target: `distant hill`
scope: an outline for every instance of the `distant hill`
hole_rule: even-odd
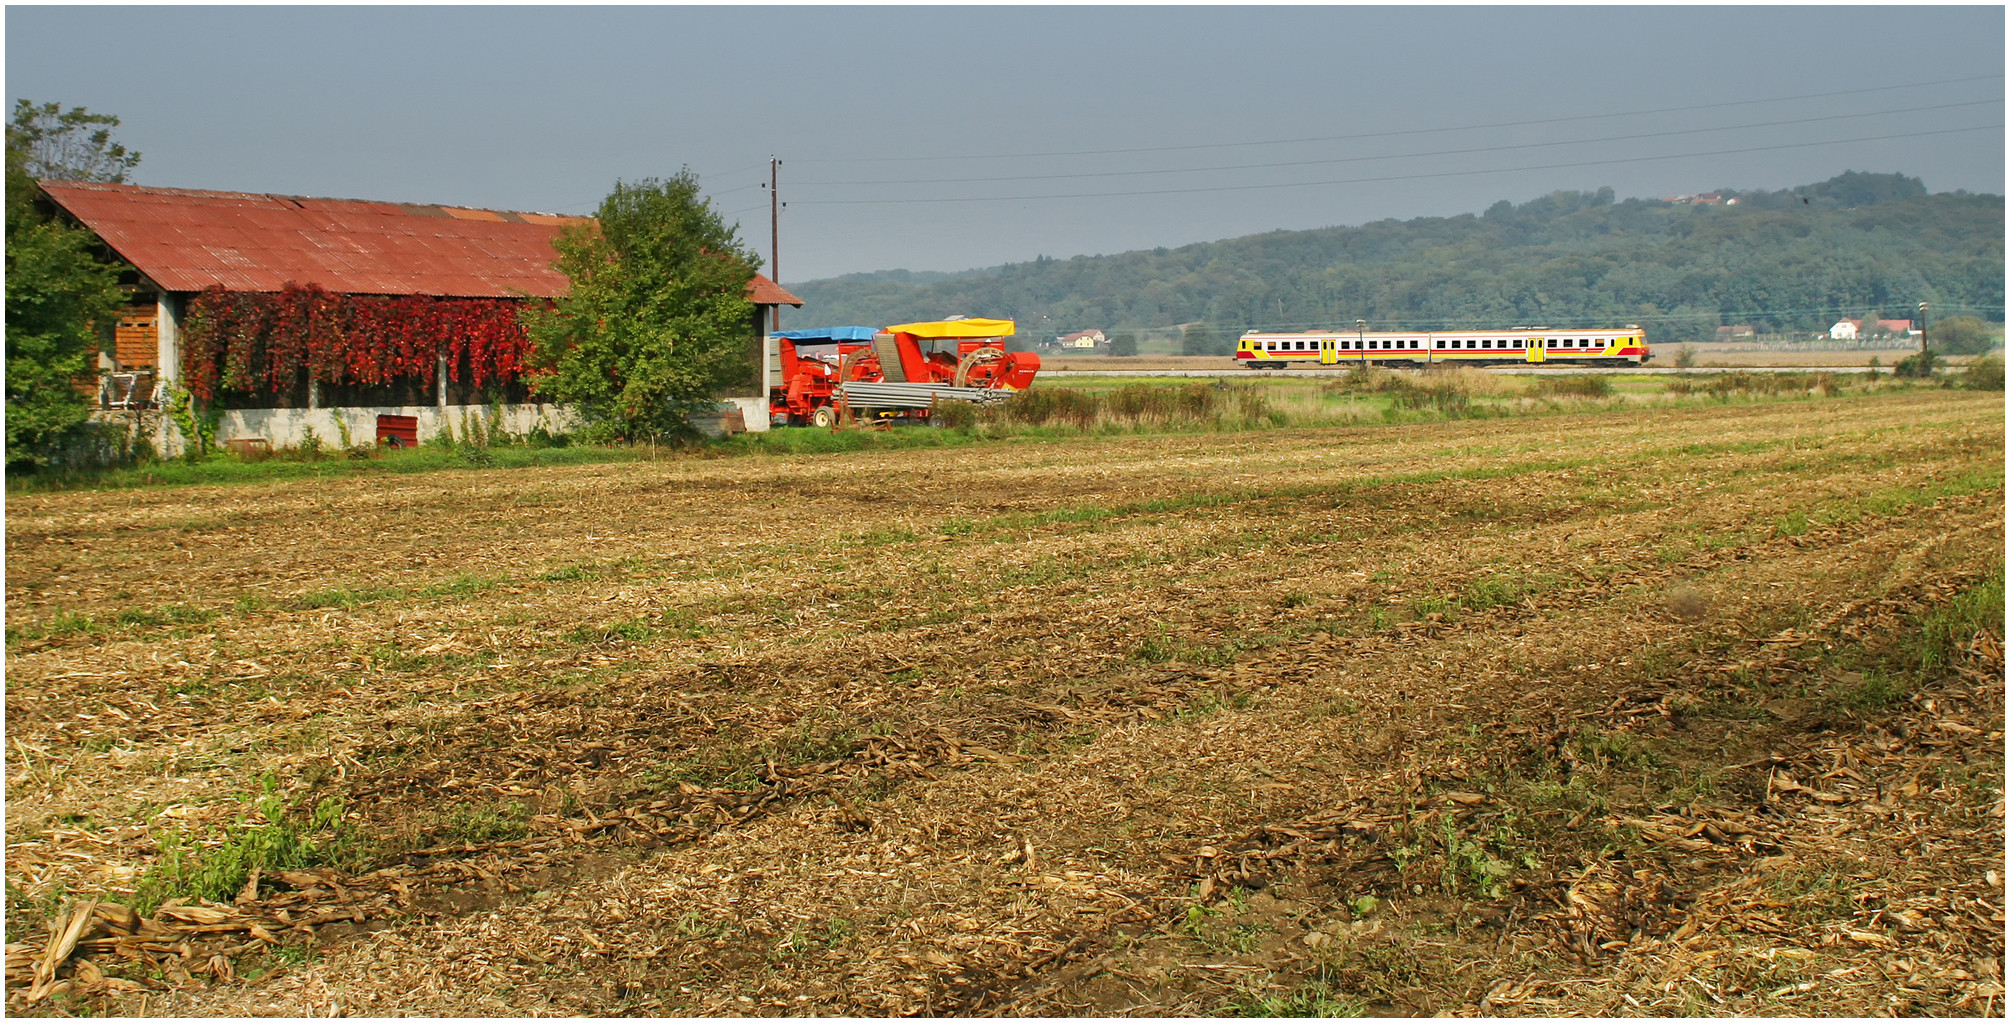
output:
[[[1908,317],[1919,301],[1931,302],[1934,316],[1967,315],[2001,321],[2004,307],[2004,197],[1961,192],[1929,195],[1919,178],[1850,172],[1825,182],[1782,191],[1721,191],[1680,200],[1614,199],[1613,190],[1557,192],[1520,204],[1501,201],[1482,213],[1258,235],[1112,255],[1039,260],[953,274],[890,271],[790,284],[806,305],[789,319],[799,324],[885,324],[963,314],[1047,324],[1055,334],[1093,328],[1164,335],[1189,324],[1214,347],[1245,329],[1299,330],[1352,325],[1358,317],[1380,329],[1641,323],[1656,343],[1708,340],[1719,325],[1750,324],[1765,332],[1822,330],[1844,316]]]

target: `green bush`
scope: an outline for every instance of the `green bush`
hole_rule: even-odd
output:
[[[1893,370],[1893,376],[1901,378],[1924,379],[1931,378],[1941,362],[1933,351],[1928,350],[1909,355],[1896,364]]]
[[[973,430],[981,417],[980,410],[975,403],[966,401],[938,401],[931,407],[929,419],[931,424],[937,427],[967,433]]]
[[[1976,360],[1965,368],[1959,378],[1959,386],[1969,390],[2000,391],[2005,390],[2005,362],[2001,356],[1992,354]]]

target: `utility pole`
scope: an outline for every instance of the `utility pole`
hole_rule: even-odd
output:
[[[780,282],[779,268],[779,220],[778,177],[779,160],[771,157],[771,178],[769,190],[771,201],[771,253],[769,277],[779,286]],[[781,305],[775,305],[772,310],[772,330],[780,330]]]
[[[1921,346],[1920,350],[1923,362],[1927,351],[1927,324],[1928,302],[1919,302],[1918,308],[1920,327]]]

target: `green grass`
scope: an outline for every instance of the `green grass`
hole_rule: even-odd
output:
[[[1312,982],[1284,992],[1246,991],[1231,997],[1221,1010],[1220,1015],[1247,1018],[1354,1018],[1366,1015],[1366,1006],[1358,1000],[1336,991],[1324,983]]]
[[[245,885],[253,869],[265,872],[329,864],[354,865],[364,853],[364,843],[345,825],[341,800],[325,799],[303,818],[291,813],[269,783],[265,795],[257,800],[255,813],[242,815],[217,838],[209,840],[172,830],[159,836],[161,858],[139,877],[132,908],[144,915],[153,913],[161,904],[174,899],[230,902]]]
[[[82,489],[118,489],[230,484],[252,484],[281,481],[359,477],[470,470],[470,463],[459,447],[424,445],[413,449],[379,451],[375,457],[356,459],[336,457],[304,461],[282,460],[245,461],[219,452],[198,461],[165,460],[129,468],[61,473],[9,474],[7,492],[19,494]],[[632,462],[650,458],[653,450],[645,446],[579,446],[559,447],[499,446],[484,448],[483,468],[503,470],[564,465]]]
[[[1986,631],[2001,632],[2005,618],[2004,587],[2004,568],[2000,561],[1986,579],[1960,591],[1949,603],[1926,614],[1919,620],[1920,634],[1912,648],[1910,658],[1919,672],[1926,673],[1936,671],[1955,661],[1961,646],[1977,634]]]
[[[512,802],[491,804],[472,804],[456,806],[446,814],[443,821],[428,836],[442,842],[460,842],[476,844],[522,839],[530,833],[527,808],[520,802]]]

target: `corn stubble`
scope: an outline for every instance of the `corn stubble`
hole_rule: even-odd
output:
[[[8,1008],[18,1014],[961,1014],[2000,1015],[2002,1004],[2002,399],[1997,393],[1916,392],[1524,419],[1015,440],[944,449],[679,460],[285,484],[26,495],[7,509]]]

